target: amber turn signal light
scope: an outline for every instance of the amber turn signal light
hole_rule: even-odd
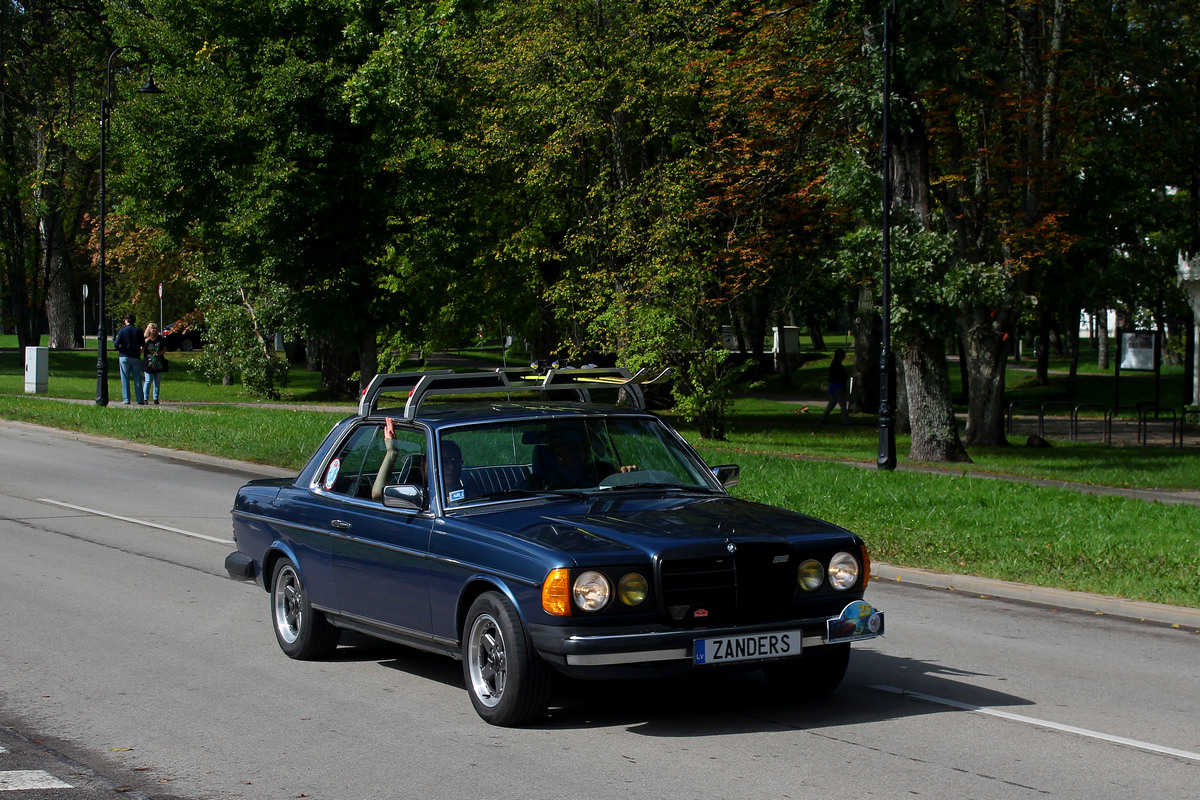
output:
[[[557,616],[570,616],[570,579],[569,570],[565,568],[557,568],[549,572],[542,586],[542,606],[547,613]]]

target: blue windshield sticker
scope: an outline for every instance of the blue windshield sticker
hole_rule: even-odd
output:
[[[465,497],[465,490],[459,489],[449,493],[448,498],[451,502],[455,502],[463,500]]]

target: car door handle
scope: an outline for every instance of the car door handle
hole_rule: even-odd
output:
[[[345,521],[337,519],[333,519],[330,524],[334,529],[341,530],[347,530],[351,528],[351,524]]]

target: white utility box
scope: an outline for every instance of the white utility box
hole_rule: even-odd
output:
[[[36,346],[25,347],[25,393],[48,393],[48,347]]]

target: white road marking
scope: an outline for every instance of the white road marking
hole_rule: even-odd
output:
[[[1193,760],[1200,761],[1200,753],[1186,751],[1095,731],[1017,714],[990,707],[983,707],[888,686],[878,685],[870,688],[890,693],[911,697],[932,703],[1046,728],[1157,753]]]
[[[129,517],[114,514],[47,498],[38,498],[39,502],[51,504],[87,513],[166,531],[225,545],[235,546],[235,541],[223,539],[199,533]]]
[[[12,771],[0,771],[0,791],[12,791],[38,789],[63,789],[75,788],[70,784],[59,780],[45,771],[39,770],[14,770]]]

